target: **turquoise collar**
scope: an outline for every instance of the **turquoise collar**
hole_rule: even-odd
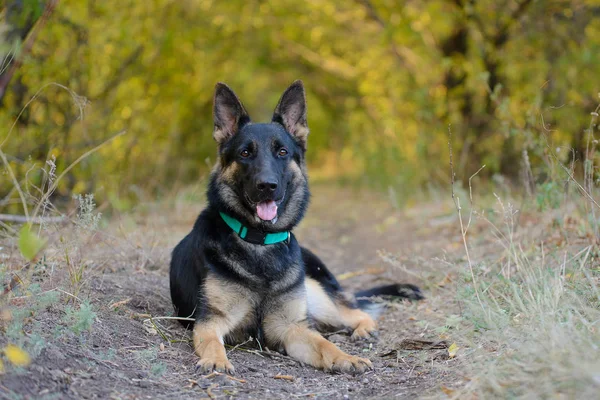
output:
[[[240,221],[222,212],[219,213],[225,223],[244,240],[250,243],[256,244],[267,245],[283,242],[289,243],[291,233],[288,231],[273,233],[266,233],[256,229],[243,226]]]

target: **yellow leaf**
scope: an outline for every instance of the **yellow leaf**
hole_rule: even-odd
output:
[[[3,375],[5,371],[3,362],[0,358],[0,376],[2,373]]]
[[[29,354],[16,345],[9,344],[5,347],[4,351],[7,358],[11,363],[17,366],[24,367],[28,366],[31,361]]]
[[[456,343],[452,343],[448,349],[448,353],[450,358],[454,358],[455,357],[458,350],[459,350],[459,345],[458,347]]]
[[[455,390],[452,389],[445,386],[441,386],[441,389],[447,396],[452,397],[454,395],[455,391]]]

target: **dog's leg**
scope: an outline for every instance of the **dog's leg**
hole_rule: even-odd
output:
[[[324,338],[317,332],[309,328],[307,320],[307,306],[305,289],[301,289],[288,293],[270,301],[265,310],[266,314],[263,321],[265,336],[269,344],[277,346],[282,345],[287,353],[291,357],[318,368],[342,372],[362,372],[373,366],[369,360],[346,354],[335,345]]]
[[[323,286],[317,281],[311,278],[306,278],[305,282],[308,304],[308,314],[319,324],[339,328],[349,328],[353,329],[352,339],[369,338],[377,329],[375,321],[365,312],[354,306],[351,298],[345,299],[344,294],[341,290],[335,293],[327,293]]]
[[[202,311],[194,326],[193,339],[195,352],[200,358],[196,367],[204,372],[216,371],[234,373],[234,368],[227,358],[224,343],[224,337],[250,318],[252,307],[252,300],[253,294],[246,289],[238,285],[222,282],[215,278],[208,277],[205,281],[201,291]]]
[[[307,294],[309,315],[319,324],[337,328],[350,328],[354,331],[352,335],[352,339],[367,338],[376,331],[376,324],[369,314],[359,308],[353,296],[344,292],[341,286],[335,277],[317,256],[306,248],[301,249],[307,277],[305,283]]]
[[[194,347],[196,353],[200,358],[197,364],[197,369],[201,369],[203,373],[214,370],[222,372],[234,373],[234,368],[227,358],[223,340],[223,338],[227,333],[227,323],[223,319],[218,318],[208,321],[197,322],[194,327],[193,335]]]

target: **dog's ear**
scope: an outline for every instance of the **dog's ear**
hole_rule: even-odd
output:
[[[250,121],[249,115],[236,95],[225,83],[216,83],[213,107],[214,129],[213,138],[220,144],[225,142],[238,132],[242,127]]]
[[[309,131],[307,123],[307,108],[305,92],[303,84],[301,80],[296,80],[283,94],[275,109],[272,121],[279,123],[284,126],[287,131],[298,140],[303,147],[306,147],[306,142]]]

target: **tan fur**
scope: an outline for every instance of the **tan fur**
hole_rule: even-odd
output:
[[[205,371],[215,370],[232,372],[234,369],[227,359],[224,344],[224,337],[236,329],[250,323],[254,306],[252,293],[243,287],[229,282],[223,282],[209,275],[204,282],[204,293],[208,302],[207,306],[212,314],[208,319],[197,322],[194,328],[194,349],[200,360],[197,365]]]
[[[317,332],[309,328],[306,320],[307,312],[306,292],[302,290],[281,297],[269,306],[269,311],[264,320],[264,330],[267,341],[273,345],[282,345],[287,353],[294,358],[318,368],[343,372],[349,372],[354,371],[363,372],[372,366],[369,360],[346,354],[335,345],[324,338]]]
[[[371,333],[375,332],[377,328],[376,322],[366,313],[359,309],[353,309],[340,304],[339,309],[341,318],[345,325],[355,330],[350,338],[354,339],[367,338],[371,336]]]
[[[231,184],[235,184],[235,175],[237,174],[239,166],[238,166],[237,162],[234,161],[226,167],[223,170],[220,175],[221,179]]]
[[[351,371],[363,372],[368,368],[372,367],[371,362],[366,359],[346,354],[335,345],[324,338],[317,332],[309,329],[305,324],[293,324],[287,331],[283,343],[287,353],[292,357],[313,366],[327,370],[332,370],[342,372],[353,372]]]
[[[303,124],[299,123],[291,127],[290,126],[290,131],[294,133],[294,136],[300,140],[302,142],[306,143],[309,132],[309,130],[307,126]]]
[[[304,163],[301,167],[295,160],[292,160],[289,166],[292,171],[294,175],[294,179],[299,181],[302,182],[306,181],[307,177],[306,165]]]
[[[305,281],[305,286],[307,295],[308,309],[309,314],[319,323],[335,327],[348,327],[354,330],[352,337],[353,339],[364,338],[368,338],[372,332],[376,331],[376,324],[370,316],[362,310],[351,308],[339,301],[335,301],[330,298],[323,288],[320,283],[308,277]]]
[[[214,131],[213,132],[213,137],[215,141],[219,143],[224,142],[231,136],[231,133],[223,129],[217,128],[215,127]]]
[[[197,367],[201,368],[203,372],[209,372],[213,370],[222,371],[233,372],[234,368],[227,358],[225,349],[222,340],[222,336],[218,333],[227,330],[223,320],[218,321],[213,321],[209,323],[197,323],[194,328],[193,337],[195,353],[200,357]]]

